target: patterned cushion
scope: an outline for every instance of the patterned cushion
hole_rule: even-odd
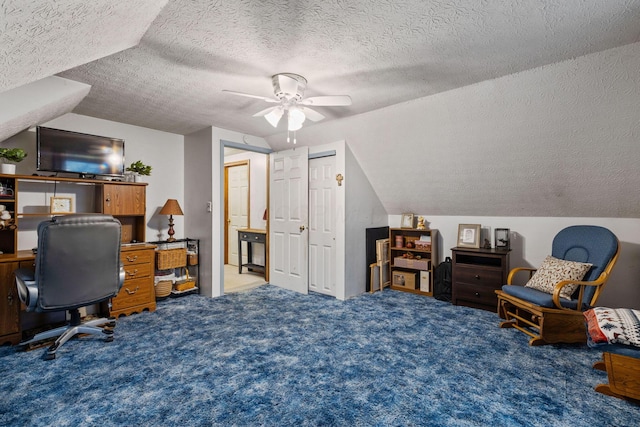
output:
[[[607,344],[622,344],[640,347],[640,310],[626,309],[615,309],[604,307],[596,307],[584,312],[587,328],[588,344],[592,347]]]
[[[557,283],[564,280],[581,280],[592,266],[592,264],[569,261],[559,259],[552,256],[547,256],[540,267],[525,286],[547,293],[552,294]],[[559,297],[571,300],[571,296],[578,286],[570,284],[563,287]]]

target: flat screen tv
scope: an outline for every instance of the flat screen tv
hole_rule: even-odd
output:
[[[37,131],[37,170],[54,172],[75,173],[82,177],[91,176],[123,176],[125,167],[124,152],[124,140],[116,138],[86,134],[38,126]]]

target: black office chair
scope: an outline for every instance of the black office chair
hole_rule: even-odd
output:
[[[70,316],[69,325],[43,332],[20,344],[24,345],[58,336],[57,340],[48,348],[44,359],[54,359],[58,348],[77,334],[95,334],[106,335],[106,341],[112,341],[115,318],[100,318],[82,323],[79,308],[103,302],[117,295],[124,281],[125,273],[120,261],[121,223],[110,215],[94,214],[77,214],[55,217],[38,225],[38,244],[34,270],[21,268],[15,272],[19,297],[26,306],[27,311],[44,312],[69,310]]]

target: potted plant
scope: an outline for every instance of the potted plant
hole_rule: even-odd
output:
[[[19,148],[0,148],[0,157],[3,161],[0,165],[0,173],[7,174],[15,174],[16,167],[16,163],[21,162],[26,156],[27,158],[27,153],[23,149]]]
[[[136,182],[140,181],[140,176],[150,176],[151,174],[152,167],[143,163],[139,160],[135,161],[130,166],[126,168],[126,171],[133,173]]]

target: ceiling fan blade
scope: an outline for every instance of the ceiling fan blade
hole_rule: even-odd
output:
[[[234,91],[228,90],[223,90],[221,91],[226,92],[235,95],[252,98],[259,99],[269,103],[275,103],[279,102],[279,100],[272,98],[249,94],[241,92]]]
[[[278,108],[278,106],[272,106],[274,107],[269,107],[254,114],[253,117],[259,117],[267,115],[269,113],[274,110]]]
[[[316,111],[309,108],[300,106],[299,108],[300,108],[308,119],[315,122],[321,120],[325,118],[325,116],[321,114]]]
[[[300,103],[304,105],[323,106],[348,106],[352,104],[351,96],[345,95],[331,95],[329,96],[322,96],[310,97],[302,100]]]
[[[280,74],[278,77],[278,81],[280,89],[283,93],[291,95],[296,95],[298,88],[298,81],[284,74]]]

